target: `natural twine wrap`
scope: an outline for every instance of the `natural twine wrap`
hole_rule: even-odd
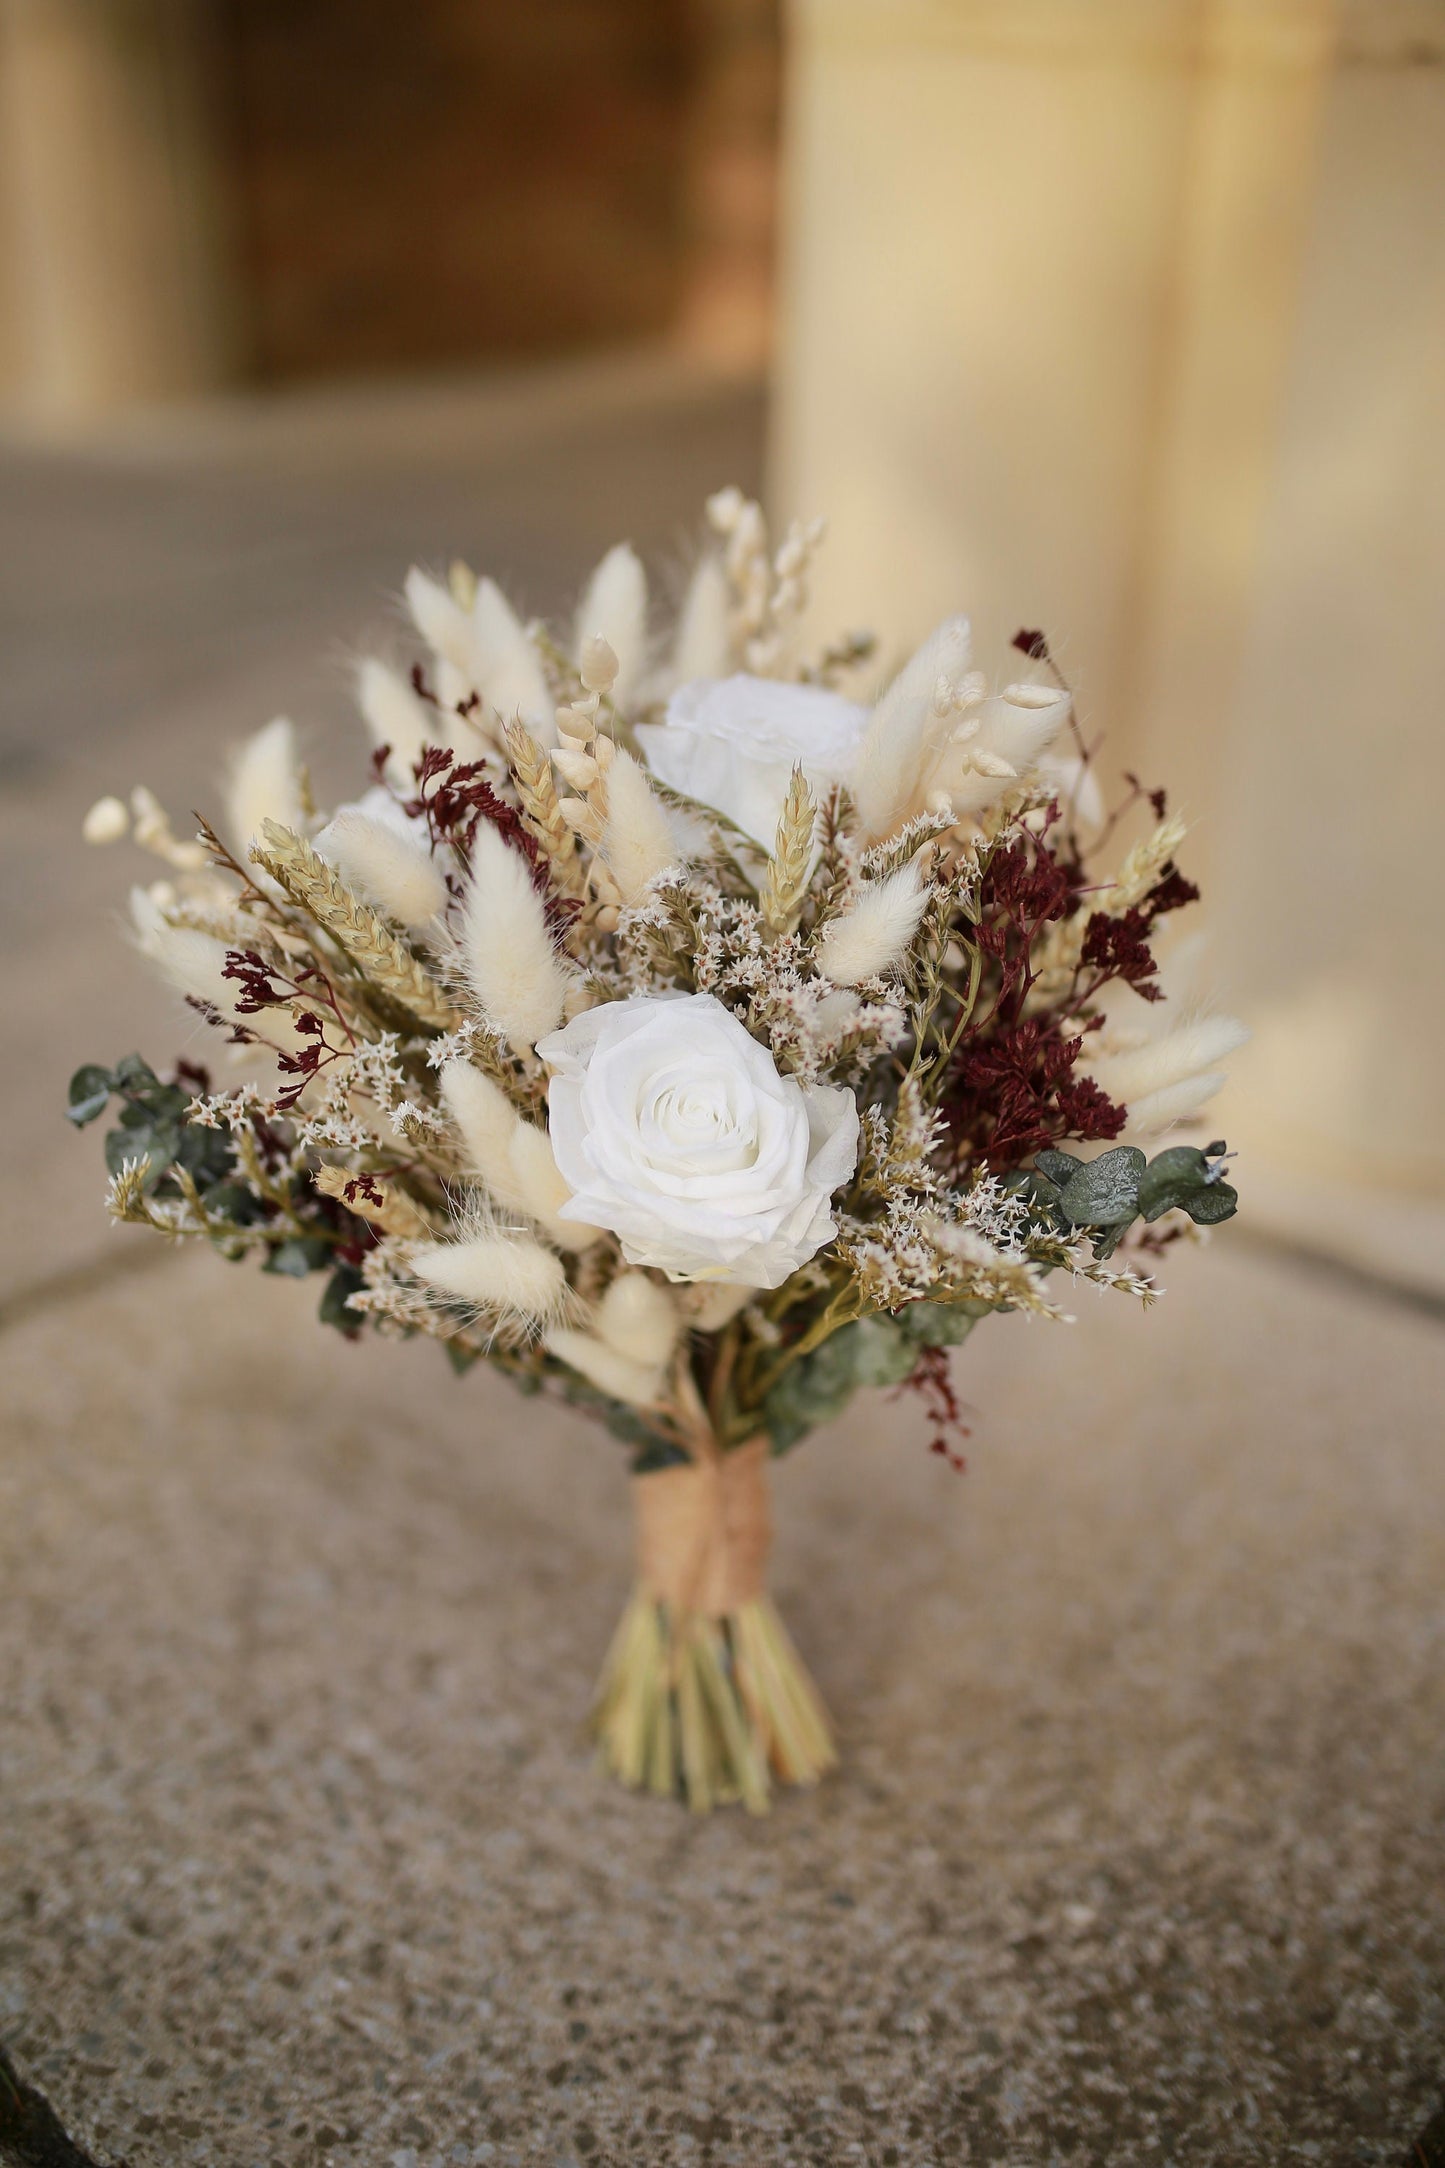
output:
[[[648,1596],[666,1603],[674,1617],[688,1612],[712,1619],[727,1617],[763,1595],[771,1532],[767,1475],[767,1440],[761,1437],[725,1453],[635,1477],[639,1582]]]
[[[724,1454],[708,1438],[696,1460],[634,1478],[639,1581],[618,1628],[594,1705],[593,1720],[604,1765],[633,1787],[645,1785],[664,1797],[682,1794],[697,1812],[735,1798],[755,1813],[767,1809],[772,1777],[793,1783],[815,1782],[837,1759],[825,1710],[764,1588],[771,1533],[767,1480],[768,1441],[762,1437]]]

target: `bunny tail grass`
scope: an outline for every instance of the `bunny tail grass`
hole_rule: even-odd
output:
[[[638,1587],[628,1604],[607,1659],[591,1715],[602,1765],[629,1787],[684,1799],[696,1813],[738,1800],[753,1814],[769,1810],[772,1777],[789,1784],[812,1785],[837,1761],[828,1715],[769,1597],[756,1596],[722,1619],[693,1612],[674,1613],[667,1602]]]

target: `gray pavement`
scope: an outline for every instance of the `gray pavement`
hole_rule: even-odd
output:
[[[463,2163],[1397,2163],[1445,2090],[1443,1335],[1431,1316],[1233,1237],[1171,1263],[1169,1297],[1150,1315],[1083,1293],[1074,1329],[991,1322],[959,1362],[976,1429],[965,1477],[932,1460],[908,1403],[876,1398],[780,1467],[776,1593],[840,1724],[843,1770],[761,1823],[630,1799],[593,1770],[580,1718],[628,1579],[629,1510],[618,1447],[478,1375],[456,1382],[431,1347],[349,1346],[313,1326],[314,1290],[128,1244],[99,1220],[98,1144],[67,1133],[57,1110],[73,1062],[174,1044],[174,1022],[109,930],[123,865],[73,846],[76,819],[96,793],[143,775],[181,806],[206,790],[226,741],[283,706],[322,735],[321,775],[339,771],[346,649],[381,623],[408,558],[465,552],[555,606],[615,532],[665,545],[723,475],[756,476],[760,407],[745,389],[578,383],[564,398],[441,403],[423,426],[399,411],[269,417],[76,455],[0,458],[7,1156],[0,1594],[0,2039],[95,2157],[140,2168]]]

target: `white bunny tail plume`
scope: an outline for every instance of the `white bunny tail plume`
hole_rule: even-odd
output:
[[[604,638],[618,661],[611,691],[618,706],[627,707],[636,695],[647,662],[647,580],[643,566],[630,545],[622,543],[608,551],[591,576],[578,609],[575,632],[575,654],[580,663],[588,639]]]
[[[356,685],[358,703],[374,745],[390,747],[385,774],[393,787],[408,797],[415,794],[415,770],[428,743],[434,739],[436,714],[397,673],[375,658],[367,658],[358,665]]]
[[[520,717],[539,743],[549,746],[556,742],[555,711],[538,656],[524,629],[499,587],[489,578],[479,580],[471,614],[477,664],[475,683],[487,704],[505,723]]]
[[[130,912],[139,947],[175,991],[190,1003],[201,1004],[234,1024],[243,1026],[261,1045],[262,1056],[267,1047],[292,1053],[307,1043],[288,1008],[278,1006],[243,1019],[236,1009],[239,987],[222,973],[228,953],[226,943],[196,928],[171,924],[155,897],[139,885],[130,891]]]
[[[208,1005],[231,1017],[237,988],[222,975],[227,952],[224,942],[197,929],[169,924],[160,904],[144,888],[137,886],[130,891],[130,913],[140,948],[176,992],[186,998]]]
[[[679,1337],[681,1318],[677,1303],[666,1287],[639,1271],[620,1273],[610,1284],[595,1311],[594,1323],[597,1335],[618,1353],[641,1365],[659,1367],[668,1361]]]
[[[517,1049],[530,1051],[538,1037],[555,1028],[561,1019],[569,976],[553,945],[526,860],[487,823],[477,830],[472,853],[472,877],[459,938],[466,977],[487,1019]]]
[[[671,662],[671,677],[678,683],[727,675],[731,665],[728,584],[722,558],[710,550],[700,557],[694,570],[679,615]]]
[[[501,1320],[519,1322],[532,1330],[542,1330],[566,1312],[569,1292],[561,1258],[526,1235],[486,1231],[454,1241],[425,1246],[412,1253],[412,1271],[431,1288]]]
[[[936,750],[934,741],[943,726],[935,708],[940,680],[950,686],[959,684],[968,670],[971,653],[971,631],[966,617],[945,619],[914,654],[877,703],[862,742],[854,773],[853,792],[864,829],[874,837],[885,836],[914,809]]]
[[[583,1222],[563,1219],[559,1215],[572,1196],[556,1165],[549,1138],[543,1130],[521,1118],[499,1085],[461,1059],[443,1064],[440,1080],[443,1101],[464,1142],[470,1168],[497,1202],[539,1223],[560,1249],[578,1253],[599,1238],[600,1230]]]
[[[640,1408],[655,1405],[661,1393],[662,1375],[660,1368],[637,1362],[585,1331],[556,1327],[544,1336],[547,1350],[570,1367],[606,1396]]]
[[[1219,1070],[1189,1077],[1129,1103],[1127,1124],[1122,1134],[1122,1141],[1133,1142],[1158,1135],[1179,1123],[1192,1120],[1227,1082],[1226,1072]]]
[[[476,684],[477,656],[473,625],[469,613],[463,609],[447,588],[416,567],[411,568],[404,585],[405,598],[415,626],[428,646],[462,675],[469,685]]]
[[[902,956],[916,932],[928,900],[929,889],[921,878],[916,859],[885,878],[863,886],[848,909],[825,924],[813,950],[818,971],[839,986],[854,986],[891,968]]]
[[[1233,1017],[1203,1016],[1153,1033],[1140,1043],[1114,1052],[1101,1052],[1091,1060],[1087,1053],[1081,1066],[1111,1098],[1134,1111],[1144,1101],[1194,1078],[1219,1069],[1221,1063],[1249,1037],[1246,1027]]]
[[[268,818],[304,835],[308,822],[293,726],[286,718],[276,718],[241,745],[231,759],[226,785],[227,824],[232,838],[243,858]]]
[[[509,1164],[514,1196],[521,1209],[544,1228],[550,1239],[567,1252],[581,1252],[599,1239],[603,1230],[581,1220],[561,1217],[563,1208],[571,1202],[572,1193],[557,1166],[550,1140],[544,1129],[519,1118],[509,1139]]]
[[[317,853],[335,866],[349,886],[411,931],[427,927],[445,908],[448,894],[443,873],[427,850],[409,835],[354,808],[339,812],[313,840]]]
[[[500,1203],[520,1207],[509,1148],[520,1117],[501,1086],[463,1059],[446,1061],[439,1074],[442,1099],[463,1141],[470,1169]]]
[[[666,812],[654,793],[641,766],[626,752],[618,749],[606,771],[607,813],[601,848],[603,857],[626,903],[640,899],[649,881],[678,861],[679,852]]]

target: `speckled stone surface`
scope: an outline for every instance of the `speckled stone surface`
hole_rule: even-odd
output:
[[[964,1375],[980,1416],[965,1478],[929,1457],[907,1406],[875,1399],[781,1467],[776,1590],[842,1728],[842,1773],[761,1821],[630,1798],[597,1776],[578,1726],[627,1579],[628,1503],[616,1445],[481,1378],[453,1381],[431,1348],[349,1347],[312,1327],[309,1292],[187,1256],[12,1332],[0,1514],[0,1627],[5,1687],[0,2019],[18,2060],[101,2157],[152,2164],[659,2162],[1396,2162],[1439,2098],[1445,2009],[1441,1691],[1445,1565],[1438,1430],[1445,1342],[1427,1320],[1345,1295],[1224,1239],[1176,1267],[1174,1293],[1149,1319],[1091,1297],[1075,1330],[999,1321],[977,1335]]]

